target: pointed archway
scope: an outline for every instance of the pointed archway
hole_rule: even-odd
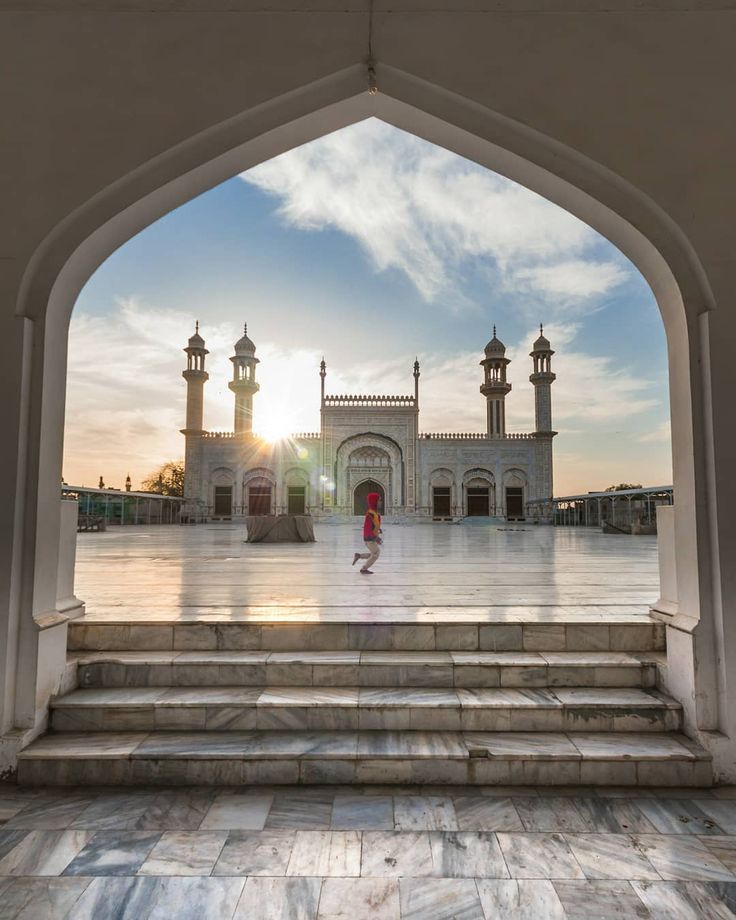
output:
[[[530,127],[418,78],[381,65],[381,93],[371,97],[366,92],[364,67],[357,65],[258,105],[175,144],[80,202],[70,202],[68,215],[47,235],[26,265],[15,311],[24,321],[18,378],[22,421],[19,425],[17,474],[12,482],[13,569],[16,579],[9,625],[17,640],[8,650],[7,670],[15,687],[3,699],[3,723],[30,732],[43,722],[47,702],[63,670],[65,641],[53,639],[52,630],[65,631],[66,624],[55,611],[60,539],[59,486],[62,454],[68,322],[79,291],[97,266],[131,236],[179,205],[237,173],[337,128],[374,116],[484,165],[550,199],[599,231],[629,257],[649,283],[659,304],[668,338],[675,489],[677,493],[674,554],[679,608],[680,695],[691,726],[701,729],[722,728],[727,679],[722,662],[728,660],[717,592],[719,573],[715,495],[709,380],[702,370],[708,335],[707,315],[714,303],[703,269],[682,230],[655,201],[593,160]]]

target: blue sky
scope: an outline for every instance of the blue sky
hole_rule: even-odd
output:
[[[197,318],[210,351],[205,427],[228,430],[232,427],[232,397],[227,388],[230,353],[245,320],[258,347],[261,390],[255,405],[256,429],[309,431],[318,428],[319,360],[323,353],[328,363],[328,392],[411,392],[414,355],[422,362],[421,429],[428,431],[478,431],[485,424],[478,363],[494,322],[513,359],[508,372],[514,388],[507,401],[507,428],[513,432],[533,429],[533,403],[528,352],[541,320],[555,349],[553,411],[557,429],[555,487],[557,494],[598,488],[622,480],[659,484],[671,480],[665,338],[652,292],[632,265],[608,242],[567,213],[530,192],[466,160],[372,119],[305,145],[226,182],[162,218],[120,248],[95,273],[81,293],[71,322],[65,470],[67,482],[95,484],[99,476],[119,487],[128,471],[136,483],[165,459],[181,456],[185,392],[182,349]]]

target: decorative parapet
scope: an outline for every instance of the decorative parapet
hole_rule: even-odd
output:
[[[230,432],[205,431],[201,433],[201,438],[212,440],[224,440],[245,439],[260,441],[265,440],[256,434],[238,434]],[[319,440],[322,435],[318,432],[309,432],[305,433],[298,433],[290,434],[283,439],[285,440]]]
[[[234,432],[222,432],[204,431],[201,435],[202,438],[207,439],[235,439],[236,436]]]
[[[289,438],[296,441],[313,440],[321,440],[321,432],[308,432],[306,433],[294,433],[289,435]]]
[[[535,433],[527,433],[507,434],[502,437],[492,437],[485,433],[463,433],[451,432],[449,433],[420,433],[418,437],[422,439],[443,440],[486,440],[495,442],[506,440],[529,440],[537,438]]]
[[[368,395],[333,395],[324,397],[323,408],[351,407],[392,408],[416,408],[416,401],[414,396]]]

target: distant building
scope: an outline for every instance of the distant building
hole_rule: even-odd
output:
[[[438,434],[419,432],[419,362],[414,362],[414,395],[383,396],[325,395],[326,363],[321,361],[321,431],[314,434],[297,434],[277,443],[269,443],[252,433],[253,399],[258,391],[256,347],[245,331],[234,347],[231,388],[235,398],[234,431],[225,433],[204,431],[203,421],[206,348],[198,327],[184,350],[189,359],[183,374],[188,386],[185,437],[185,499],[183,518],[232,520],[247,515],[291,513],[334,514],[363,514],[367,492],[376,491],[382,496],[385,515],[448,519],[469,516],[496,516],[509,519],[552,519],[552,445],[551,386],[556,377],[550,368],[553,351],[541,328],[532,351],[536,431],[514,435],[506,432],[505,398],[512,388],[506,377],[509,360],[494,328],[482,361],[483,375],[480,391],[486,401],[486,432]]]

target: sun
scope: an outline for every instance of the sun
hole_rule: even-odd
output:
[[[272,443],[288,439],[295,430],[294,420],[288,412],[272,409],[259,414],[258,423],[254,426],[258,435],[259,435],[265,440]]]

